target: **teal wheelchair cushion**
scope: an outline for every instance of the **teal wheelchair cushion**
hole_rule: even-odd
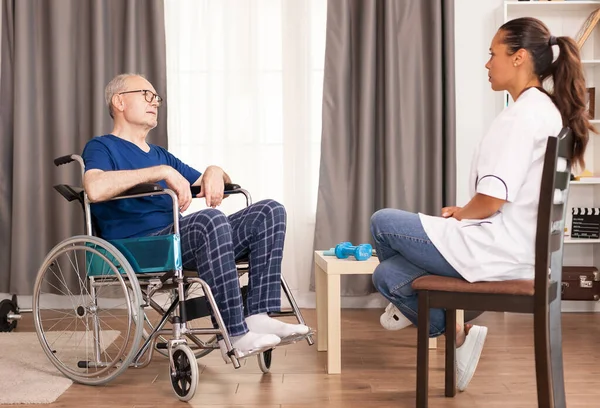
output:
[[[138,274],[167,271],[181,269],[182,265],[180,241],[179,235],[171,235],[167,235],[122,239],[108,241],[112,244],[120,251],[130,264],[134,272]],[[92,253],[86,252],[87,276],[98,276],[112,274],[111,269],[101,257],[96,256]],[[87,245],[92,247],[104,255],[116,265],[121,273],[124,273],[121,267],[111,254],[103,248],[91,243]]]

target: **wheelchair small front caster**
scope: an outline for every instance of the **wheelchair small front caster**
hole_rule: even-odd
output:
[[[15,295],[13,295],[12,299],[5,299],[0,302],[0,332],[10,332],[17,327],[17,320],[9,319],[9,315],[13,315],[18,313],[18,308]]]
[[[263,373],[269,373],[271,365],[272,357],[272,349],[269,349],[257,355],[258,359],[258,363],[260,368]]]
[[[189,401],[195,394],[198,382],[198,365],[195,356],[190,347],[184,344],[180,344],[173,350],[173,360],[175,371],[170,373],[171,383],[174,392],[181,401]]]

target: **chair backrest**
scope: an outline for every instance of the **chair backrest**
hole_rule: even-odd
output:
[[[574,140],[571,129],[565,126],[557,136],[549,137],[544,160],[538,209],[535,254],[535,297],[540,303],[547,304],[548,296],[548,286],[550,281],[557,281],[558,296],[560,296],[562,269],[562,259],[564,232],[564,227],[566,215]]]

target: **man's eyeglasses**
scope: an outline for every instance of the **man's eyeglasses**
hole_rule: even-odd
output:
[[[147,102],[152,103],[155,99],[157,103],[158,103],[159,107],[163,100],[164,99],[150,90],[130,90],[132,91],[128,91],[120,92],[119,95],[123,94],[132,93],[143,93],[144,97]]]

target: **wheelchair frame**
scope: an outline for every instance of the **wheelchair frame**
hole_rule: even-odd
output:
[[[181,263],[181,244],[172,245],[175,268],[153,273],[136,273],[128,261],[129,257],[108,241],[94,235],[89,198],[84,189],[58,184],[55,189],[69,201],[79,200],[84,211],[86,235],[72,237],[62,241],[47,255],[40,269],[35,283],[32,309],[19,309],[15,296],[9,317],[15,322],[22,317],[20,313],[32,312],[37,334],[44,351],[52,363],[66,376],[77,382],[90,385],[104,384],[114,379],[129,367],[140,368],[147,366],[152,359],[154,350],[166,350],[169,360],[171,384],[175,393],[180,400],[187,401],[193,397],[198,380],[198,367],[195,360],[218,348],[217,336],[222,336],[235,369],[241,367],[239,360],[257,354],[260,369],[266,373],[270,369],[272,348],[254,350],[245,354],[233,347],[209,285],[194,272],[195,277],[186,276]],[[93,300],[91,305],[73,305],[75,316],[80,318],[87,314],[93,315],[94,361],[77,361],[78,369],[100,369],[100,371],[85,375],[65,366],[56,356],[56,351],[49,344],[41,322],[39,299],[46,268],[51,268],[60,255],[74,248],[92,253],[112,268],[112,275],[102,277],[90,276],[86,260],[85,277],[78,276],[79,280],[89,282],[89,295]],[[132,323],[135,325],[131,349],[128,355],[122,358],[124,350],[110,362],[102,361],[98,316],[97,288],[105,286],[122,286],[128,311],[127,346]],[[213,313],[217,328],[188,328],[186,305],[188,291],[193,284],[199,285]],[[179,235],[179,209],[177,196],[171,189],[164,189],[158,184],[148,183],[136,186],[107,201],[168,194],[171,198],[173,210],[173,234],[177,242]],[[299,323],[306,324],[283,275],[280,282],[292,310],[269,314],[274,317],[295,316]],[[53,160],[56,166],[77,161],[81,168],[82,181],[85,171],[85,163],[80,155],[66,155]],[[171,303],[166,309],[152,299],[153,295],[170,289],[174,295]],[[284,339],[279,346],[305,340],[312,346],[314,330],[310,330],[308,334]],[[226,194],[241,194],[245,196],[247,207],[252,201],[250,194],[237,185],[226,185]],[[162,316],[157,324],[153,325],[143,309],[150,307]],[[240,276],[247,272],[249,265],[236,263]],[[200,339],[198,335],[214,335],[208,342]],[[171,334],[171,338],[165,342],[158,343],[159,338]],[[188,344],[187,338],[197,347],[196,354]],[[146,323],[151,329],[151,333],[143,335]],[[172,323],[170,329],[163,328],[168,322]],[[140,346],[142,335],[145,341]],[[101,376],[105,371],[111,373]]]

